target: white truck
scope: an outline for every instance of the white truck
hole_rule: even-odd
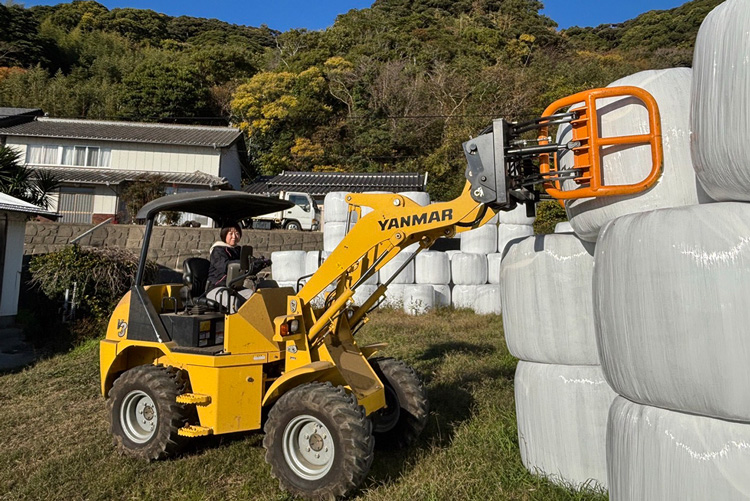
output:
[[[320,210],[313,198],[308,193],[300,192],[280,191],[278,198],[290,201],[295,204],[293,207],[280,211],[253,218],[252,223],[252,228],[257,229],[266,229],[281,228],[289,230],[309,230],[314,231],[319,230],[320,226],[321,216]]]

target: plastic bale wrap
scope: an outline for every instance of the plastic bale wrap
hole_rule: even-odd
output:
[[[498,236],[498,230],[496,224],[488,223],[481,227],[461,233],[460,236],[460,250],[467,253],[486,254],[497,252]]]
[[[476,300],[478,285],[456,285],[452,288],[451,297],[452,305],[456,308],[467,308],[473,310]]]
[[[451,289],[449,285],[444,285],[436,284],[432,286],[434,290],[435,298],[435,307],[447,307],[451,305]]]
[[[346,222],[331,222],[326,224],[325,223],[323,234],[323,246],[325,251],[332,252],[343,239],[346,233]]]
[[[607,488],[606,442],[607,421],[609,408],[616,395],[608,385],[599,366],[577,366],[544,364],[522,361],[517,366],[514,382],[519,441],[522,462],[529,471],[547,477],[554,483],[579,486],[597,484]]]
[[[510,245],[521,239],[525,238],[534,234],[534,230],[532,226],[526,225],[522,225],[500,224],[498,227],[498,248],[497,252],[504,254]]]
[[[415,282],[419,284],[449,284],[451,279],[451,272],[450,261],[448,257],[444,252],[434,251],[422,251],[415,259]]]
[[[501,302],[501,289],[499,284],[487,284],[477,286],[477,294],[473,308],[475,313],[484,315],[487,314],[496,314],[498,315],[502,313]]]
[[[600,230],[608,221],[624,215],[663,208],[691,205],[711,201],[698,183],[692,167],[689,124],[691,73],[689,68],[643,71],[613,82],[610,86],[636,86],[649,92],[656,100],[660,110],[663,150],[663,173],[657,184],[647,191],[631,195],[579,199],[566,202],[567,216],[577,235],[585,240],[595,242]],[[648,133],[648,113],[641,102],[630,96],[598,100],[597,103],[602,137]],[[643,180],[650,171],[652,163],[650,145],[603,149],[602,156],[604,183],[608,185],[634,183]],[[560,155],[561,168],[573,168],[573,151],[567,151]],[[564,142],[572,139],[570,125],[558,129],[558,140]],[[572,181],[567,181],[562,185],[565,190],[579,186]]]
[[[405,192],[399,192],[398,194],[410,199],[421,206],[425,206],[430,205],[431,200],[430,199],[430,195],[426,192],[410,191]]]
[[[502,253],[493,253],[487,255],[488,267],[488,282],[491,284],[501,284],[501,275]]]
[[[353,298],[354,304],[358,306],[362,305],[370,296],[374,293],[378,286],[376,285],[369,285],[363,284],[356,289]]]
[[[301,277],[305,275],[306,251],[277,251],[271,253],[271,272],[273,279],[279,282],[295,282]]]
[[[750,204],[737,202],[718,203],[662,210],[621,217],[605,226],[597,243],[593,278],[595,319],[601,362],[609,381],[618,393],[638,403],[714,417],[750,422],[750,337],[748,333],[750,318]]]
[[[468,253],[462,252],[454,255],[451,260],[451,274],[453,283],[457,285],[478,285],[487,283],[488,275],[488,267],[487,256],[484,254]]]
[[[452,260],[453,256],[462,252],[459,250],[447,250],[443,252],[448,256],[449,261],[450,260]]]
[[[382,267],[379,271],[381,283],[386,283],[398,270],[404,263],[412,258],[413,254],[402,251]],[[412,260],[393,280],[392,284],[413,284],[415,275],[414,267],[414,260]]]
[[[750,4],[744,0],[730,0],[721,4],[708,14],[701,26],[696,40],[693,61],[693,74],[691,111],[692,151],[695,173],[706,191],[713,199],[725,201],[729,200],[750,201],[750,159],[743,145],[750,135],[750,120],[747,115],[750,108],[750,60],[746,57],[750,50],[750,39],[747,35],[750,24]]]
[[[332,222],[346,222],[348,215],[348,204],[345,199],[349,192],[341,191],[336,192],[330,192],[324,196],[324,218],[325,224]],[[357,214],[352,214],[355,219]],[[352,222],[357,222],[354,218]]]
[[[305,268],[304,266],[305,275],[310,275],[316,272],[320,265],[323,261],[322,251],[307,251],[305,258]]]
[[[572,234],[551,234],[531,236],[511,247],[503,259],[501,275],[503,322],[506,342],[511,353],[518,358],[535,362],[574,365],[599,365],[593,307],[592,278],[594,267],[594,244],[582,241]]]
[[[425,313],[435,307],[435,296],[434,289],[431,285],[423,284],[409,284],[404,286],[403,295],[403,307],[405,312],[410,315],[420,315]]]
[[[530,217],[526,215],[526,204],[519,204],[516,208],[510,211],[499,211],[497,215],[499,223],[504,224],[527,225],[533,225],[535,220],[535,216]]]
[[[569,221],[564,221],[556,224],[554,229],[554,233],[574,233],[572,226]]]
[[[617,396],[610,409],[607,436],[608,473],[610,498],[617,501],[705,500],[737,501],[750,499],[750,425],[672,411],[634,403]]]
[[[383,307],[399,308],[403,307],[404,289],[407,284],[402,284],[392,283],[387,289],[382,304]]]

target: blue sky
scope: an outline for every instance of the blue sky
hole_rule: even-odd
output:
[[[109,9],[124,7],[150,9],[172,16],[186,15],[196,17],[215,18],[232,23],[253,26],[265,24],[274,29],[285,31],[292,28],[323,29],[333,24],[336,16],[352,9],[368,8],[373,2],[372,0],[247,0],[242,2],[222,0],[207,1],[203,0],[97,0]],[[566,28],[574,25],[583,26],[594,26],[604,23],[613,23],[625,21],[647,11],[657,9],[667,9],[681,5],[688,0],[632,0],[620,1],[584,0],[546,0],[543,12],[557,22],[560,28]],[[62,2],[56,1],[22,1],[17,1],[28,7],[35,5],[53,5]]]

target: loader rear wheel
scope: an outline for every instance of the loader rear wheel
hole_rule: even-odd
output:
[[[423,383],[414,369],[402,361],[391,358],[376,358],[369,361],[378,376],[385,385],[386,407],[373,414],[374,433],[378,448],[389,449],[395,449],[404,448],[416,441],[426,424],[429,411],[429,403]]]
[[[365,412],[364,408],[358,405],[356,398],[341,387],[334,387],[329,383],[316,383],[303,384],[287,392],[271,408],[264,428],[265,434],[263,444],[266,450],[266,461],[270,464],[273,476],[278,479],[281,488],[301,497],[309,499],[328,499],[346,496],[355,491],[368,474],[373,458],[374,439],[372,435],[372,425]]]
[[[188,414],[184,406],[176,402],[176,397],[185,391],[187,380],[181,372],[171,367],[144,365],[128,370],[116,379],[109,393],[107,407],[110,423],[110,432],[119,451],[127,456],[150,460],[164,459],[180,453],[187,439],[178,435],[178,429],[186,425]]]

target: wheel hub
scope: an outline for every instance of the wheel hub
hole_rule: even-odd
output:
[[[134,443],[141,444],[148,442],[155,434],[158,422],[158,413],[154,402],[148,394],[140,390],[133,390],[124,397],[120,410],[120,425],[126,437]]]
[[[329,430],[321,421],[311,415],[301,415],[291,420],[286,427],[283,434],[283,454],[288,465],[297,476],[307,480],[316,480],[321,478],[329,472],[332,466],[335,454],[335,446]]]

